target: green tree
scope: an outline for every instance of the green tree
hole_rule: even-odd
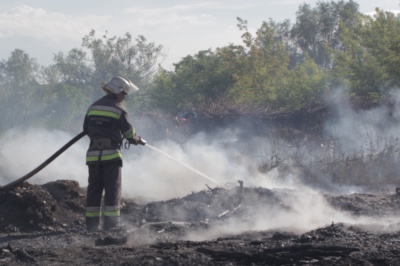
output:
[[[231,91],[235,96],[237,103],[240,103],[253,106],[256,108],[264,107],[267,105],[273,106],[276,102],[278,95],[278,91],[281,86],[284,86],[285,80],[288,76],[289,58],[289,53],[284,44],[275,38],[275,31],[273,27],[264,21],[261,28],[257,30],[256,37],[252,36],[247,27],[247,21],[238,18],[238,27],[244,32],[242,36],[243,41],[247,49],[247,56],[242,59],[246,62],[242,65],[244,69],[238,76],[237,80],[234,87]]]
[[[49,92],[48,93],[46,104],[41,111],[41,115],[40,124],[47,127],[56,128],[66,130],[76,129],[77,130],[81,130],[82,120],[90,103],[88,96],[84,94],[84,91],[77,87],[64,83],[57,83],[59,84],[47,85],[46,87]]]
[[[398,63],[400,60],[399,49],[400,19],[392,13],[376,9],[376,14],[372,17],[360,14],[358,23],[356,29],[350,29],[344,25],[341,25],[342,30],[341,39],[346,48],[335,53],[335,59],[336,61],[334,75],[335,79],[347,84],[353,97],[369,100],[378,100],[382,94],[392,87],[399,85],[398,67],[400,67]]]
[[[83,50],[75,48],[65,54],[61,52],[54,55],[53,62],[51,65],[43,69],[43,75],[45,82],[44,87],[48,93],[47,103],[42,112],[42,123],[52,127],[67,129],[79,119],[81,119],[91,101],[91,96],[97,92],[98,88],[92,84],[92,77],[93,71],[91,67],[88,63],[87,55]]]
[[[346,27],[351,28],[356,25],[358,14],[358,4],[351,0],[348,2],[340,1],[323,2],[321,1],[317,2],[316,7],[312,8],[309,4],[301,4],[297,12],[296,22],[293,26],[291,33],[292,33],[292,37],[303,52],[308,54],[317,64],[325,68],[329,69],[332,67],[331,54],[330,50],[338,51],[344,48],[339,38],[340,30],[339,23],[343,23]]]
[[[2,130],[25,123],[25,126],[36,121],[34,118],[36,118],[38,113],[45,103],[46,93],[39,83],[40,77],[40,69],[38,63],[26,53],[23,50],[15,49],[7,60],[2,60],[0,63],[0,75],[1,79],[0,84],[0,110],[2,114],[2,118],[0,128]]]
[[[303,63],[299,63],[294,67],[290,71],[289,77],[284,87],[279,90],[278,105],[285,107],[288,109],[298,109],[322,103],[321,102],[323,97],[327,91],[329,82],[328,74],[324,71],[310,58],[306,56]]]
[[[176,84],[172,81],[175,75],[173,71],[168,71],[160,67],[160,69],[155,77],[154,81],[151,86],[150,92],[150,96],[152,104],[152,108],[158,109],[157,108],[173,113],[179,112],[181,102],[185,100],[177,94]]]
[[[145,104],[146,94],[145,89],[147,85],[151,80],[153,73],[158,67],[157,63],[163,55],[161,46],[156,46],[152,43],[147,43],[147,41],[143,36],[139,36],[134,42],[130,34],[126,33],[123,37],[114,37],[110,38],[105,35],[101,38],[96,37],[95,31],[92,31],[84,37],[81,49],[75,48],[71,50],[66,54],[61,52],[56,54],[53,59],[53,64],[44,69],[44,76],[46,87],[49,92],[49,101],[47,107],[43,111],[46,115],[47,122],[53,126],[61,127],[66,126],[81,118],[89,104],[94,100],[102,96],[104,93],[101,89],[101,84],[107,82],[112,76],[117,74],[125,76],[132,80],[141,89],[134,99],[137,101],[128,101],[129,104],[135,107]],[[63,124],[59,122],[63,120]]]
[[[11,54],[8,60],[3,60],[0,65],[0,75],[2,79],[1,84],[12,84],[18,88],[22,89],[26,87],[24,86],[38,84],[37,80],[39,76],[39,66],[36,60],[30,57],[27,53],[20,49],[15,49]]]
[[[400,16],[394,14],[394,13],[377,9],[373,19],[366,19],[364,22],[362,35],[364,42],[363,46],[367,48],[369,54],[375,58],[377,62],[383,69],[382,78],[385,83],[390,86],[396,86],[400,85],[399,68],[400,70],[400,48],[399,42],[400,38]]]
[[[49,84],[65,83],[71,86],[75,86],[84,89],[89,84],[90,85],[93,70],[88,63],[88,59],[86,53],[80,49],[74,48],[65,55],[61,52],[54,55],[53,62],[44,72],[46,80]]]
[[[176,112],[183,109],[196,108],[205,111],[217,101],[223,98],[233,83],[232,70],[229,68],[222,51],[215,52],[210,50],[199,51],[195,56],[188,55],[175,65],[175,72],[161,71],[155,80],[155,84],[152,90],[152,95],[157,105],[166,107],[170,112]]]
[[[151,81],[159,66],[159,64],[165,57],[162,46],[152,43],[148,43],[146,37],[139,35],[134,41],[131,34],[127,33],[122,37],[108,37],[107,33],[100,38],[96,37],[96,33],[93,29],[90,33],[83,38],[82,46],[89,50],[91,56],[93,72],[91,84],[95,84],[98,86],[103,82],[109,80],[112,76],[117,74],[125,76],[130,79],[141,88],[145,88]]]

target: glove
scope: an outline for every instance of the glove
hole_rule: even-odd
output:
[[[129,142],[132,144],[136,145],[141,144],[141,137],[137,135],[135,135]]]

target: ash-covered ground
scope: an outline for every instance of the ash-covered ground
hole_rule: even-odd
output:
[[[85,191],[76,181],[59,180],[41,185],[26,183],[4,194],[0,206],[0,265],[400,265],[400,198],[395,188],[378,193],[338,195],[320,193],[302,188],[297,190],[250,187],[239,181],[233,186],[209,187],[182,197],[161,201],[146,202],[124,198],[122,212],[124,229],[108,232],[86,232],[84,225],[84,213]]]

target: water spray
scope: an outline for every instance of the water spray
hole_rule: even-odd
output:
[[[162,154],[172,160],[176,162],[190,170],[207,179],[215,183],[216,184],[218,184],[218,182],[214,179],[201,172],[186,164],[180,161],[168,154],[163,151],[158,149],[151,145],[147,144],[145,140],[141,139],[142,142],[144,142],[139,144],[144,145],[155,151],[156,151]]]

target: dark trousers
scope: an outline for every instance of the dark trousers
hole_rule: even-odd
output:
[[[104,216],[104,222],[103,226],[106,230],[119,225],[119,215],[121,196],[121,173],[122,161],[116,161],[114,162],[99,162],[95,164],[88,164],[89,176],[86,203],[87,210],[86,211],[86,225],[89,230],[95,230],[100,226],[101,214]],[[101,203],[103,192],[104,190],[104,210],[101,209]]]

